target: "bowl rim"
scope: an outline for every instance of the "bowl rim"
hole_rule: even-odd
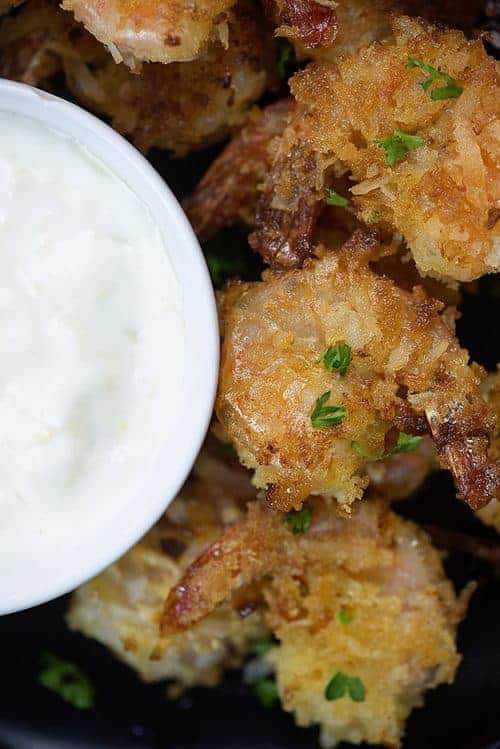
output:
[[[32,566],[6,594],[0,579],[0,615],[23,610],[46,602],[67,593],[101,572],[126,552],[152,527],[175,497],[185,481],[200,449],[211,419],[217,384],[219,357],[219,335],[215,297],[207,266],[199,243],[179,203],[161,176],[136,148],[104,122],[80,107],[57,96],[21,83],[0,79],[0,111],[27,116],[75,140],[106,165],[116,175],[147,205],[162,233],[168,255],[181,288],[185,337],[182,391],[176,394],[176,415],[157,457],[141,489],[141,502],[129,500],[119,519],[115,518],[111,528],[97,528],[93,539],[80,544],[72,539],[50,579],[45,579],[41,571],[49,572],[44,564],[35,573]],[[171,252],[174,233],[176,252]]]

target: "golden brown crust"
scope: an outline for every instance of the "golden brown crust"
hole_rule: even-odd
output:
[[[320,498],[311,498],[308,504],[313,516],[309,531],[295,535],[285,528],[282,518],[271,516],[262,505],[251,505],[247,518],[220,538],[179,583],[189,605],[183,608],[172,606],[173,592],[166,606],[161,624],[167,634],[189,627],[232,594],[241,581],[268,575],[262,583],[267,610],[263,614],[278,642],[266,657],[275,671],[280,697],[285,709],[293,712],[298,725],[320,724],[322,745],[333,746],[342,739],[398,745],[407,715],[415,705],[421,704],[423,691],[445,681],[452,681],[458,662],[454,641],[456,625],[463,613],[463,602],[456,600],[452,587],[444,576],[439,556],[431,547],[426,536],[412,524],[399,519],[382,503],[369,501],[359,505],[351,520],[338,519],[333,507]],[[361,704],[346,699],[328,703],[324,695],[325,686],[337,671],[361,678],[367,694]],[[203,600],[196,594],[203,589]]]
[[[105,645],[130,666],[146,681],[173,680],[178,691],[198,684],[212,686],[218,682],[226,669],[239,666],[254,639],[268,634],[259,610],[243,618],[235,605],[224,605],[187,633],[169,641],[160,637],[159,622],[165,598],[189,566],[226,529],[244,518],[245,502],[256,496],[246,473],[235,460],[222,459],[217,445],[206,445],[198,459],[190,478],[165,514],[144,538],[119,560],[95,578],[79,588],[72,598],[67,620],[70,628],[95,639]]]
[[[369,454],[381,455],[387,447],[386,441],[393,428],[412,433],[426,433],[430,422],[442,465],[453,471],[459,490],[474,508],[483,505],[493,497],[498,487],[498,463],[488,463],[487,440],[493,426],[479,391],[480,377],[468,364],[468,355],[459,346],[443,312],[443,305],[416,287],[410,293],[397,287],[389,278],[377,276],[367,265],[378,249],[371,239],[357,235],[339,252],[308,262],[301,271],[266,272],[261,283],[239,285],[235,294],[228,290],[220,296],[224,336],[216,411],[220,422],[233,442],[243,463],[255,471],[255,485],[266,489],[267,500],[280,510],[296,509],[311,492],[333,495],[345,510],[362,495],[368,481],[359,473],[366,460],[351,447],[351,441],[359,442]],[[330,391],[328,403],[346,408],[345,420],[333,428],[313,428],[311,415],[318,397]],[[352,349],[352,361],[345,377],[325,369],[318,361],[326,347],[346,342]]]
[[[68,88],[79,101],[95,111],[109,117],[115,128],[132,139],[138,147],[145,151],[153,147],[165,148],[180,156],[191,150],[204,147],[225,137],[230,129],[243,123],[250,108],[266,89],[275,76],[275,47],[272,39],[262,32],[263,20],[250,0],[243,0],[227,15],[228,49],[216,41],[194,62],[163,64],[145,64],[140,75],[132,74],[125,66],[117,65],[100,44],[67,14],[50,1],[35,0],[26,5],[16,18],[7,18],[0,27],[0,70],[8,77],[43,86],[54,73],[63,70]]]
[[[225,533],[198,558],[191,564],[178,584],[170,592],[166,600],[161,622],[161,628],[163,636],[169,636],[187,629],[197,621],[203,618],[244,584],[260,579],[280,563],[283,555],[282,548],[286,533],[280,516],[270,511],[260,503],[251,503],[245,522],[236,525]],[[224,571],[223,575],[219,574],[222,566]]]
[[[258,187],[264,180],[270,167],[271,157],[268,150],[271,141],[283,132],[291,107],[291,99],[284,99],[272,104],[261,110],[253,110],[248,121],[214,160],[194,191],[183,203],[184,209],[198,237],[205,240],[210,238],[223,228],[238,223],[248,226],[254,226],[256,206],[259,194]]]
[[[484,0],[436,0],[432,3],[427,0],[336,0],[335,13],[330,23],[331,34],[324,33],[319,44],[311,45],[295,31],[288,26],[277,29],[276,35],[288,37],[293,44],[298,58],[328,61],[336,61],[340,55],[355,54],[363,47],[375,41],[391,37],[391,14],[397,13],[412,16],[420,16],[432,22],[438,22],[452,28],[460,28],[470,33],[474,33],[477,22],[483,12]],[[266,5],[268,15],[275,25],[279,25],[279,19],[273,11],[278,4],[270,0]]]
[[[236,0],[192,0],[188,3],[178,0],[63,0],[62,6],[65,10],[72,11],[77,21],[81,22],[97,39],[109,48],[117,62],[123,61],[134,69],[142,61],[165,63],[194,60],[203,53],[209,41],[227,35],[227,13],[234,4]]]
[[[324,198],[324,188],[331,174],[350,173],[352,181],[352,204],[357,214],[368,225],[374,212],[380,217],[380,227],[403,234],[421,274],[468,281],[500,267],[498,250],[499,224],[489,229],[488,216],[500,199],[498,183],[498,94],[496,62],[488,58],[480,41],[468,42],[459,31],[443,31],[422,22],[404,17],[393,21],[394,39],[370,45],[355,56],[338,59],[338,63],[314,63],[293,78],[291,87],[298,104],[276,152],[273,168],[264,186],[261,202],[264,220],[258,223],[253,245],[281,262],[276,246],[287,247],[286,262],[300,264],[308,247],[311,253],[311,226],[297,238],[293,222],[305,204],[312,213],[314,204]],[[453,76],[464,89],[458,98],[435,101],[419,85],[425,76],[418,70],[405,68],[410,57],[419,59]],[[383,149],[373,142],[390,136],[395,129],[423,138],[426,142],[392,167],[387,166]]]

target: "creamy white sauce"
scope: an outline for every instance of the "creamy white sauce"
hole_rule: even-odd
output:
[[[162,444],[172,422],[172,406],[181,387],[184,362],[184,339],[181,294],[162,237],[145,204],[115,175],[78,144],[30,119],[0,112],[0,576],[14,569],[17,560],[55,555],[121,513],[138,491]]]

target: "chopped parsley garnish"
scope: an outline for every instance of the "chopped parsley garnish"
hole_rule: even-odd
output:
[[[377,455],[369,453],[358,441],[351,441],[351,447],[359,456],[371,461],[374,461],[388,458],[397,454],[412,452],[418,448],[423,438],[419,436],[410,435],[403,432],[400,432],[395,446],[387,451]]]
[[[331,391],[325,391],[316,401],[315,406],[311,415],[311,423],[314,428],[328,428],[337,426],[342,423],[346,415],[346,411],[343,406],[333,405],[327,406],[325,405],[331,395]]]
[[[309,508],[305,508],[299,511],[292,511],[285,514],[283,520],[285,526],[295,535],[307,532],[310,528],[312,516],[312,512]]]
[[[391,136],[381,139],[374,140],[375,144],[384,149],[386,158],[386,163],[392,168],[396,163],[404,159],[408,152],[419,148],[425,145],[425,139],[420,136],[414,136],[399,130],[394,130]]]
[[[430,92],[430,98],[433,100],[442,100],[452,98],[457,98],[463,93],[463,87],[453,78],[446,73],[442,72],[419,59],[410,57],[405,67],[410,70],[415,68],[419,68],[430,76],[419,83],[426,93],[427,93],[435,81],[444,81],[445,85],[434,87]]]
[[[340,195],[332,189],[327,188],[326,191],[327,196],[326,199],[326,203],[331,206],[346,207],[350,204],[350,200],[347,198]]]
[[[396,454],[412,452],[418,448],[423,438],[420,436],[409,435],[401,431],[398,436],[396,445],[386,453],[384,457],[389,457]]]
[[[287,39],[279,38],[278,41],[278,56],[277,69],[279,77],[283,80],[287,79],[298,69],[298,64],[293,46]]]
[[[369,220],[370,224],[375,224],[379,222],[380,220],[380,212],[377,210],[373,210],[370,215]]]
[[[88,676],[75,664],[49,652],[44,652],[41,659],[41,668],[38,678],[39,684],[59,695],[62,699],[79,709],[90,709],[94,703],[94,688]]]
[[[382,458],[384,456],[377,456],[370,453],[357,441],[351,441],[351,447],[359,456],[368,460],[377,460]]]
[[[251,648],[252,653],[258,656],[262,656],[266,654],[274,647],[275,643],[271,638],[263,639],[258,639],[253,642]]]
[[[335,346],[329,346],[323,353],[318,361],[322,362],[325,368],[326,369],[331,372],[336,368],[342,376],[344,376],[351,362],[352,354],[351,347],[346,344],[339,344]]]
[[[347,625],[351,622],[353,618],[353,614],[351,614],[342,609],[341,609],[338,614],[338,619],[343,625]]]
[[[328,683],[325,689],[325,698],[330,701],[336,700],[344,697],[347,693],[354,702],[364,702],[366,695],[366,691],[362,681],[357,677],[351,677],[341,672],[337,672]]]
[[[254,693],[264,707],[269,708],[273,706],[279,699],[278,689],[274,680],[267,678],[263,678],[254,684],[253,689]]]

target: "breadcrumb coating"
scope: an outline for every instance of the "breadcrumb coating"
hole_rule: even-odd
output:
[[[385,276],[379,276],[368,267],[379,249],[373,240],[357,233],[341,250],[307,262],[301,270],[264,273],[261,283],[231,283],[220,296],[220,312],[223,340],[219,389],[216,405],[217,416],[244,465],[254,470],[255,485],[266,490],[267,502],[283,511],[298,507],[310,493],[334,496],[345,512],[363,493],[369,480],[362,473],[367,454],[381,456],[393,443],[398,431],[413,434],[431,433],[443,466],[452,471],[460,494],[476,509],[496,495],[500,478],[498,462],[489,463],[487,454],[492,422],[479,390],[481,370],[468,366],[468,353],[460,348],[443,312],[443,304],[428,297],[420,286],[406,292]],[[319,360],[326,348],[343,343],[351,347],[352,359],[345,375],[326,369]],[[312,416],[319,399],[327,393],[326,405],[345,408],[344,419],[329,428],[314,426]],[[352,447],[353,441],[361,445],[364,455]]]
[[[205,620],[171,642],[160,637],[159,622],[165,598],[190,564],[223,530],[243,517],[245,502],[255,496],[245,471],[234,462],[229,465],[205,449],[199,458],[192,476],[165,515],[144,538],[121,559],[97,577],[81,587],[73,596],[67,618],[70,628],[98,640],[136,671],[146,681],[173,680],[179,690],[196,685],[215,685],[226,668],[239,666],[251,642],[267,632],[258,610],[243,619],[236,607],[229,604],[221,607]]]
[[[413,16],[421,16],[432,22],[439,22],[451,27],[472,31],[483,9],[483,0],[336,0],[334,6],[326,5],[330,13],[329,24],[325,29],[326,9],[322,15],[318,14],[313,25],[314,33],[305,34],[300,26],[283,25],[276,29],[276,36],[285,36],[292,42],[299,57],[317,60],[336,61],[339,55],[354,54],[364,46],[391,36],[391,16],[395,13]],[[290,6],[294,6],[298,0],[266,0],[267,13],[277,26],[281,23],[280,19]]]
[[[124,62],[133,69],[142,61],[165,63],[194,60],[204,52],[208,42],[214,39],[227,40],[227,13],[234,4],[236,0],[192,0],[188,3],[181,0],[63,0],[62,6],[65,10],[73,12],[77,21],[82,22],[91,34],[108,47],[116,62]]]
[[[33,0],[14,18],[7,17],[0,26],[0,73],[5,77],[44,87],[50,87],[51,78],[59,71],[64,72],[67,87],[79,102],[98,113],[109,117],[114,128],[132,139],[141,150],[146,151],[154,147],[166,149],[179,156],[214,143],[224,138],[232,128],[242,125],[250,108],[272,82],[275,75],[275,46],[273,40],[262,32],[262,19],[250,0],[241,0],[237,7],[227,14],[228,46],[214,41],[196,61],[166,65],[158,63],[144,64],[141,74],[133,74],[126,67],[117,65],[103,47],[78,24],[49,0]]]
[[[320,724],[321,746],[332,747],[343,740],[399,746],[406,719],[412,708],[422,704],[425,690],[453,680],[459,660],[455,644],[456,627],[466,608],[465,597],[457,601],[451,585],[444,575],[439,555],[430,545],[427,536],[410,523],[397,518],[384,502],[370,501],[359,504],[350,520],[338,518],[332,505],[317,497],[307,504],[313,516],[310,528],[304,533],[295,535],[283,524],[283,518],[259,504],[250,505],[247,519],[227,532],[190,567],[167,601],[162,624],[166,634],[181,631],[208,614],[243,584],[266,576],[263,588],[266,607],[264,618],[279,643],[265,656],[274,669],[282,707],[293,713],[298,725]],[[347,696],[331,702],[325,698],[325,687],[337,672],[360,679],[366,693],[363,701],[354,702]]]
[[[298,104],[280,141],[275,147],[274,163],[262,193],[252,245],[276,266],[298,265],[311,251],[311,233],[331,175],[348,174],[352,182],[351,201],[358,218],[370,226],[371,216],[377,215],[380,228],[403,235],[421,274],[467,282],[500,268],[498,212],[500,201],[498,162],[500,132],[497,63],[486,55],[481,41],[467,41],[461,32],[440,30],[420,20],[401,17],[392,20],[393,38],[369,45],[354,56],[341,57],[336,64],[325,62],[313,63],[292,79],[291,90]],[[417,60],[451,76],[463,89],[457,98],[432,99],[432,90],[421,88],[426,75],[420,68],[407,68],[410,60]],[[396,131],[417,139],[412,148],[391,166],[380,141],[392,137]]]

